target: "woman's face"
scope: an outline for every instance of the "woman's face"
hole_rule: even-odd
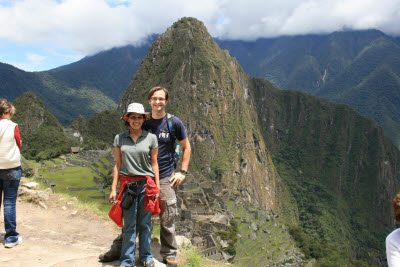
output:
[[[136,130],[141,129],[142,126],[144,122],[144,115],[142,114],[134,113],[130,113],[128,117],[128,122],[130,126],[133,130]]]

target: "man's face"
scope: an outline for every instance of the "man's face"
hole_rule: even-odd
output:
[[[149,103],[151,107],[153,112],[159,112],[164,110],[166,105],[168,102],[165,98],[166,96],[164,91],[163,90],[159,90],[155,92],[154,93],[151,98],[150,97]]]

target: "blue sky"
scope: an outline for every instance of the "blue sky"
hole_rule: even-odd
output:
[[[2,40],[0,43],[0,62],[10,64],[20,69],[28,71],[36,71],[52,69],[52,68],[64,65],[77,61],[83,57],[84,55],[78,52],[66,49],[58,48],[57,46],[48,44],[44,45],[40,44],[18,43],[6,40]]]
[[[205,0],[199,1],[179,0],[0,0],[0,58],[0,62],[7,63],[27,71],[38,71],[50,69],[74,62],[87,55],[91,55],[100,51],[129,44],[137,45],[142,43],[149,34],[164,32],[174,22],[183,17],[191,16],[203,21],[212,36],[227,39],[253,40],[262,37],[272,37],[284,35],[315,33],[327,33],[343,29],[378,29],[390,35],[400,36],[400,0],[239,0]]]

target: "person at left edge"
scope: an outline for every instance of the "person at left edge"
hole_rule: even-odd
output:
[[[11,248],[22,243],[22,238],[16,230],[16,202],[18,189],[21,177],[21,157],[20,153],[21,145],[21,140],[17,123],[10,121],[15,112],[15,107],[10,102],[5,99],[0,99],[0,208],[3,194],[4,196],[3,204],[4,212],[5,240],[5,248]]]
[[[157,160],[158,148],[158,142],[156,136],[142,129],[146,113],[142,104],[137,103],[133,103],[128,106],[127,111],[123,117],[129,127],[128,131],[116,135],[114,141],[115,159],[116,161],[114,169],[113,180],[110,197],[110,202],[114,204],[109,215],[119,226],[123,226],[123,235],[122,248],[120,258],[120,266],[135,266],[136,231],[139,235],[139,256],[140,260],[144,266],[154,266],[155,262],[150,250],[151,236],[151,219],[152,213],[157,214],[155,203],[157,203],[160,188],[159,179],[159,172]],[[116,188],[119,181],[120,183],[120,191],[117,198]],[[123,225],[120,216],[116,216],[122,209]],[[125,204],[128,199],[130,200],[128,208]]]

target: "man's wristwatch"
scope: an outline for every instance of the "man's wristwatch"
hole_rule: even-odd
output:
[[[177,171],[185,175],[189,174],[188,173],[188,171],[184,170],[180,169],[182,170]]]

